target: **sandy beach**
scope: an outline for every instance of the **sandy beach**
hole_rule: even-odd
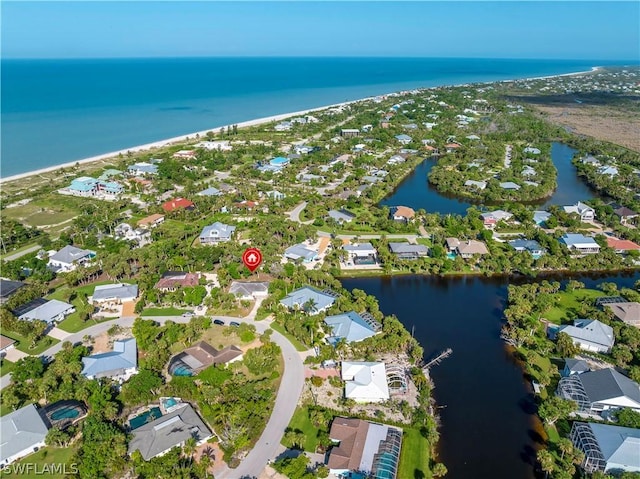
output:
[[[171,138],[106,153],[83,159],[14,175],[0,179],[0,184],[3,184],[41,174],[53,172],[59,169],[77,166],[118,157],[120,155],[148,151],[193,139],[197,136],[204,137],[208,132],[218,133],[232,125],[225,125]],[[311,113],[369,100],[375,97],[366,97],[360,99],[291,112],[265,117],[237,123],[238,128],[250,127],[298,116],[306,115]],[[508,82],[528,80],[536,80],[579,75],[592,73],[602,68],[595,66],[591,70],[539,77],[526,78],[515,80],[502,80],[487,82],[478,82],[478,84],[489,84],[499,82]],[[426,91],[444,86],[419,88],[417,89]],[[386,96],[397,92],[389,92],[376,96]]]

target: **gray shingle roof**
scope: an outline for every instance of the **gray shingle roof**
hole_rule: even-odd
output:
[[[204,440],[211,436],[211,431],[188,403],[184,406],[138,428],[133,431],[133,438],[129,444],[129,453],[139,450],[144,459],[148,460],[176,446],[180,446],[187,440],[193,437],[199,442]]]
[[[34,404],[31,404],[8,414],[0,418],[0,431],[2,431],[2,437],[0,441],[0,463],[16,454],[40,444],[43,443],[48,431],[48,427]]]
[[[102,301],[112,299],[123,299],[136,298],[138,294],[138,286],[124,283],[101,285],[95,287],[93,295],[93,301]]]
[[[257,293],[268,293],[269,282],[248,282],[232,281],[229,291],[230,293],[243,296],[247,295],[251,295]]]
[[[389,246],[392,252],[396,254],[408,254],[427,255],[429,251],[428,247],[424,245],[418,244],[414,244],[399,242],[390,242]]]
[[[589,399],[592,403],[622,396],[625,396],[640,404],[640,385],[611,368],[582,373],[578,376]]]
[[[597,320],[582,319],[574,321],[574,325],[569,325],[561,326],[558,331],[563,332],[575,339],[585,341],[610,348],[614,345],[615,340],[613,330],[611,327]]]
[[[294,245],[286,249],[284,254],[287,258],[295,260],[299,259],[303,259],[308,261],[312,260],[317,256],[317,252],[314,251],[307,248],[301,244],[297,244],[299,245]]]
[[[93,251],[81,249],[70,245],[67,245],[50,257],[50,260],[58,261],[58,262],[70,264],[74,262],[84,258],[95,254]]]
[[[200,235],[200,239],[214,238],[218,238],[226,240],[230,239],[234,232],[236,228],[235,226],[227,225],[220,222],[216,222],[211,225],[204,227]]]
[[[6,299],[14,293],[25,284],[19,281],[13,281],[0,278],[0,298]]]

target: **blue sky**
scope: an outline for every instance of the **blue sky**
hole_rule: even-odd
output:
[[[2,58],[149,57],[202,56],[392,56],[638,60],[640,56],[640,2],[454,2],[290,2],[150,2],[29,2],[4,0],[2,4]]]

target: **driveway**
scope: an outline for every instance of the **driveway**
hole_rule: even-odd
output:
[[[12,261],[33,252],[37,251],[42,248],[40,245],[34,245],[24,250],[11,254],[8,255],[3,258],[3,261]]]
[[[310,224],[314,221],[311,220],[304,222],[300,220],[300,214],[308,204],[306,200],[295,207],[292,211],[288,213],[289,215],[289,219],[292,221],[302,224]]]

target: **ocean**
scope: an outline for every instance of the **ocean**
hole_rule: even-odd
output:
[[[592,66],[614,64],[610,62],[582,60],[578,61],[399,58],[169,58],[161,59],[25,60],[1,60],[1,152],[0,176],[4,177],[224,125],[412,88],[533,77],[589,70]]]

